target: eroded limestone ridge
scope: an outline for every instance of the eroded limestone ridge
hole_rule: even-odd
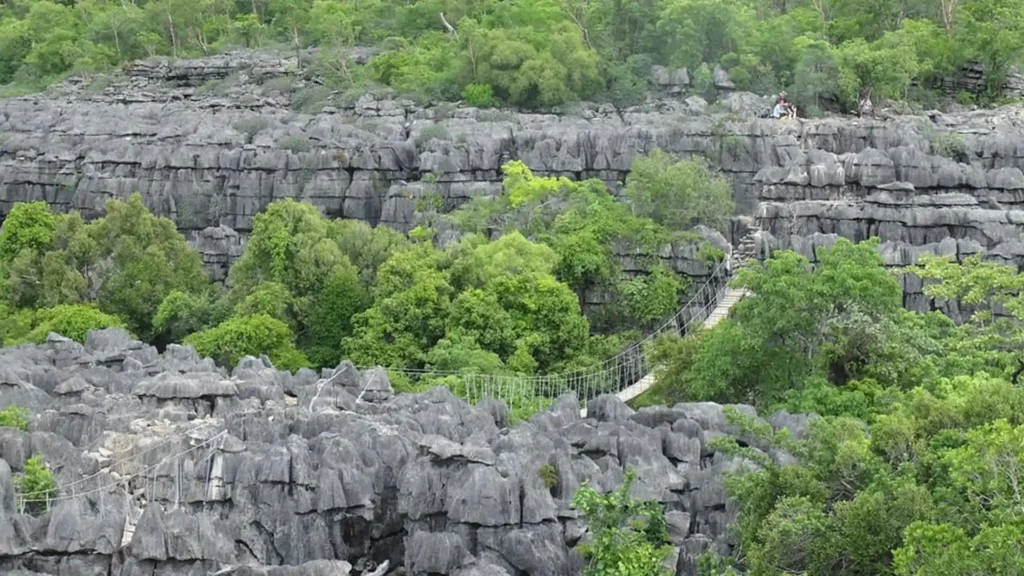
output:
[[[527,422],[510,425],[505,404],[491,400],[472,407],[442,388],[415,395],[395,394],[380,371],[360,372],[347,362],[323,376],[335,376],[327,386],[318,385],[318,375],[306,369],[294,375],[273,369],[266,359],[244,358],[229,374],[187,347],[171,346],[162,354],[115,329],[92,332],[84,346],[54,335],[43,345],[0,349],[0,400],[29,408],[34,415],[29,433],[0,427],[0,573],[100,575],[260,574],[297,576],[363,574],[431,574],[470,576],[569,575],[581,572],[581,560],[572,549],[587,529],[569,503],[583,481],[607,490],[618,486],[627,467],[637,471],[636,496],[665,503],[672,544],[679,550],[677,574],[692,575],[694,556],[710,547],[727,553],[734,544],[724,529],[736,513],[724,492],[724,474],[754,462],[734,460],[714,451],[710,439],[738,432],[726,424],[722,406],[708,403],[632,410],[610,395],[592,400],[583,421],[575,397],[567,396]],[[11,478],[33,453],[43,453],[63,488],[47,513],[36,518],[18,512]],[[809,419],[779,412],[770,419],[773,426],[801,435]],[[550,466],[558,477],[554,483],[542,479],[541,466]],[[755,417],[752,407],[738,406],[739,411]]]
[[[727,91],[711,107],[699,97],[668,97],[630,108],[584,104],[546,113],[472,109],[447,103],[424,107],[405,100],[363,95],[330,95],[331,105],[315,106],[306,101],[316,86],[290,75],[295,59],[264,54],[230,54],[205,59],[139,63],[102,90],[69,83],[44,95],[0,101],[0,218],[17,201],[45,199],[58,210],[78,209],[87,217],[98,215],[106,198],[141,191],[153,212],[173,218],[198,246],[218,279],[241,252],[254,215],[273,200],[291,196],[319,204],[327,215],[355,218],[408,230],[417,222],[417,199],[438,194],[448,210],[472,197],[498,193],[503,162],[520,158],[537,173],[600,178],[617,190],[635,157],[656,147],[684,156],[702,154],[716,163],[733,181],[739,215],[729,239],[735,244],[758,227],[758,254],[773,248],[793,248],[813,258],[813,248],[841,236],[854,240],[881,236],[885,258],[893,266],[909,265],[922,252],[964,256],[982,250],[1005,262],[1020,265],[1024,259],[1021,235],[1024,218],[1024,109],[1015,107],[944,114],[934,111],[914,116],[883,113],[879,120],[844,116],[788,123],[761,118],[771,102],[750,93]],[[918,310],[927,307],[918,282],[907,279],[907,305]],[[652,80],[661,87],[676,76],[655,75]]]

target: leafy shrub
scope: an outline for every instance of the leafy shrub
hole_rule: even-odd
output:
[[[443,102],[433,106],[433,117],[435,121],[438,121],[446,119],[453,118],[458,109],[457,105],[452,103]]]
[[[284,322],[288,323],[290,319],[288,310],[291,303],[292,297],[287,288],[280,283],[269,281],[258,285],[235,307],[234,315],[239,317],[263,314]]]
[[[698,328],[682,338],[674,334],[661,335],[655,340],[651,357],[655,367],[655,383],[649,390],[632,400],[629,405],[635,409],[657,405],[673,405],[687,400],[690,391],[686,377],[688,371],[692,366],[699,350],[702,328]]]
[[[559,479],[557,469],[551,464],[547,463],[540,466],[538,474],[541,479],[549,490],[552,490],[557,488],[559,484]]]
[[[42,250],[51,246],[54,241],[54,232],[56,225],[56,216],[51,212],[47,203],[42,201],[16,204],[3,222],[3,226],[0,230],[0,262],[13,260],[23,249]]]
[[[703,64],[692,72],[692,85],[695,92],[707,99],[711,99],[714,94],[715,85],[714,84],[714,76],[712,70],[705,64]]]
[[[430,124],[421,129],[415,138],[415,144],[420,148],[430,141],[435,139],[440,140],[446,140],[450,137],[447,130],[442,124]]]
[[[309,85],[296,92],[292,97],[291,106],[293,110],[307,114],[316,114],[322,111],[323,107],[331,101],[332,94],[332,90],[328,87],[316,85]]]
[[[388,371],[388,377],[391,384],[396,393],[404,393],[411,394],[424,392],[430,390],[438,385],[433,378],[428,377],[413,379],[408,373],[397,371]]]
[[[210,80],[199,86],[195,90],[195,95],[211,95],[222,96],[227,95],[230,90],[242,83],[242,78],[240,74],[233,74],[224,78]]]
[[[279,92],[277,93],[287,94],[292,92],[294,88],[294,83],[292,78],[288,76],[280,76],[266,80],[261,86],[263,92],[266,93]]]
[[[183,343],[193,346],[201,356],[212,358],[223,366],[230,367],[235,365],[243,356],[267,354],[278,368],[294,370],[310,365],[304,355],[294,347],[292,333],[288,325],[263,313],[250,316],[232,318],[212,328],[191,335],[185,338]]]
[[[33,326],[35,315],[34,311],[30,309],[16,309],[9,306],[0,301],[0,346],[7,346],[25,342]]]
[[[281,148],[294,152],[306,152],[312,149],[315,144],[313,140],[304,135],[287,135],[277,139],[277,145]]]
[[[341,360],[342,340],[352,333],[352,318],[370,306],[372,300],[358,278],[358,269],[351,265],[339,265],[327,279],[324,287],[317,297],[308,322],[309,344],[307,349],[314,364],[321,366],[336,365]]]
[[[961,91],[957,95],[956,99],[958,103],[964,106],[971,106],[976,103],[976,99],[975,95],[968,92]]]
[[[699,259],[710,265],[713,265],[724,260],[726,254],[724,250],[715,247],[708,242],[704,241],[698,249],[697,256]]]
[[[631,317],[643,324],[650,324],[667,317],[678,308],[678,295],[684,286],[683,282],[677,277],[675,273],[664,267],[660,266],[653,269],[649,275],[637,277],[624,283],[620,288],[620,296],[627,311]]]
[[[95,95],[101,94],[114,83],[114,77],[106,74],[100,74],[91,79],[85,89],[87,93]]]
[[[24,431],[28,431],[28,422],[29,414],[28,410],[18,406],[12,405],[3,410],[0,410],[0,427],[9,427]]]
[[[498,102],[494,95],[491,85],[473,83],[467,85],[462,91],[461,96],[464,102],[467,106],[483,108],[497,106]]]
[[[27,460],[22,474],[14,475],[14,485],[20,510],[33,515],[46,512],[48,508],[48,501],[58,495],[58,488],[52,472],[46,466],[42,455],[35,455]]]
[[[45,341],[49,333],[54,332],[83,344],[90,331],[114,327],[124,328],[124,324],[115,316],[103,313],[96,306],[87,304],[77,304],[75,305],[63,305],[40,310],[36,314],[36,325],[28,337],[31,342],[41,343]]]
[[[214,303],[210,301],[207,297],[188,294],[179,290],[174,290],[160,304],[154,317],[153,324],[155,334],[171,342],[178,342],[186,336],[217,322]]]
[[[9,309],[4,313],[7,317],[0,326],[1,337],[8,341],[27,338],[28,333],[19,328],[28,318],[21,310],[45,309],[91,301],[104,313],[116,318],[145,341],[153,338],[154,313],[171,292],[178,290],[189,295],[201,293],[210,287],[201,256],[188,245],[171,220],[154,216],[136,192],[126,201],[111,199],[105,204],[105,215],[86,224],[79,213],[52,215],[44,203],[15,206],[0,235],[0,291]],[[105,327],[114,323],[92,312],[77,319],[76,323],[86,322],[85,330]],[[61,309],[34,319],[33,327],[50,320],[58,322],[74,309]],[[47,327],[42,327],[38,339],[45,339]],[[54,326],[55,331],[65,331],[69,326]],[[16,330],[11,328],[12,314]]]
[[[926,129],[925,134],[930,144],[932,153],[941,156],[955,160],[959,162],[968,162],[966,145],[961,135],[953,132],[941,132],[934,128],[930,127]]]
[[[657,502],[645,502],[634,500],[629,492],[636,475],[634,471],[629,470],[622,485],[615,492],[603,494],[586,484],[577,491],[571,506],[585,515],[593,539],[576,547],[588,561],[584,572],[584,576],[667,576],[673,573],[665,565],[671,549],[668,543],[667,529],[661,504]]]

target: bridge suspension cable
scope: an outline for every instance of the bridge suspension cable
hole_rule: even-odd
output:
[[[445,371],[428,369],[387,369],[390,374],[399,374],[413,380],[436,379],[438,384],[447,385],[456,396],[473,403],[486,398],[502,399],[513,411],[520,408],[532,412],[543,408],[556,398],[567,393],[575,393],[581,405],[598,395],[618,393],[642,379],[652,371],[651,355],[654,340],[665,334],[687,335],[704,323],[725,295],[731,275],[729,259],[725,258],[712,269],[709,277],[682,307],[650,333],[626,346],[617,353],[594,366],[564,373],[541,375],[490,374]]]

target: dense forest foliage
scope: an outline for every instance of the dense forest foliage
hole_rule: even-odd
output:
[[[281,368],[333,366],[346,357],[359,365],[494,374],[546,374],[587,367],[616,352],[622,342],[674,312],[688,282],[657,256],[657,248],[673,242],[701,247],[694,255],[710,265],[725,256],[687,228],[700,224],[720,226],[732,210],[729,185],[699,160],[677,161],[658,151],[635,162],[637,177],[627,181],[627,194],[636,204],[616,201],[603,182],[534,176],[520,161],[505,165],[504,193],[492,199],[476,199],[449,215],[432,212],[429,198],[421,203],[425,223],[407,237],[385,227],[372,228],[361,221],[326,219],[315,206],[287,199],[274,202],[256,217],[244,255],[231,267],[229,289],[208,281],[199,254],[189,246],[170,220],[151,215],[139,195],[108,202],[104,216],[86,224],[78,213],[54,215],[45,202],[15,204],[0,233],[0,343],[41,342],[52,331],[83,342],[91,329],[118,325],[158,347],[180,341],[230,367],[243,355],[267,354]],[[616,300],[589,317],[583,314],[584,295],[597,289]],[[650,254],[639,258],[640,275],[625,272],[613,250]],[[668,206],[694,195],[700,185],[703,199],[679,211]],[[438,229],[457,232],[445,245],[435,241]],[[685,172],[691,180],[674,179]]]
[[[337,0],[9,0],[0,5],[0,84],[15,83],[18,89],[38,87],[69,73],[105,71],[122,63],[155,55],[198,56],[234,47],[321,48],[312,69],[334,84],[328,89],[349,88],[361,92],[375,86],[388,86],[403,94],[465,102],[474,106],[507,105],[546,107],[581,99],[628,103],[643,98],[652,64],[689,68],[695,90],[710,88],[715,65],[726,69],[739,88],[767,94],[786,88],[797,103],[810,112],[825,100],[845,106],[855,103],[860,90],[870,87],[877,96],[932,102],[928,82],[973,60],[985,65],[992,96],[1010,65],[1020,62],[1024,41],[1024,4],[1016,0],[518,0],[363,0],[356,2]],[[373,47],[377,55],[365,68],[354,64],[347,49],[355,46]]]
[[[703,576],[748,573],[754,576],[786,574],[827,575],[963,576],[1024,573],[1024,391],[1019,382],[1024,366],[1024,277],[1014,269],[973,256],[960,264],[934,256],[906,270],[886,271],[874,241],[855,244],[841,239],[833,248],[819,251],[816,266],[793,252],[780,252],[767,262],[741,270],[735,282],[753,293],[734,306],[731,317],[707,332],[658,342],[657,388],[639,403],[673,403],[680,399],[754,403],[763,415],[779,409],[820,414],[800,440],[736,413],[731,416],[745,437],[742,446],[734,440],[716,440],[718,448],[748,459],[752,467],[728,480],[729,494],[739,502],[739,520],[733,528],[740,546],[734,558],[703,557]],[[972,316],[960,326],[938,312],[920,314],[904,311],[898,274],[912,273],[930,281],[925,292],[938,299],[956,299]],[[1003,309],[1008,316],[993,316],[992,309]],[[797,458],[779,457],[782,449]]]

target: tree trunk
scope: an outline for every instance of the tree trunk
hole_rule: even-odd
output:
[[[167,18],[168,22],[168,27],[172,42],[172,55],[176,58],[178,54],[179,43],[177,37],[174,26],[173,18],[165,1],[165,14]]]
[[[941,4],[941,15],[942,21],[947,37],[951,37],[955,22],[955,16],[957,8],[958,8],[959,0],[940,0]]]

